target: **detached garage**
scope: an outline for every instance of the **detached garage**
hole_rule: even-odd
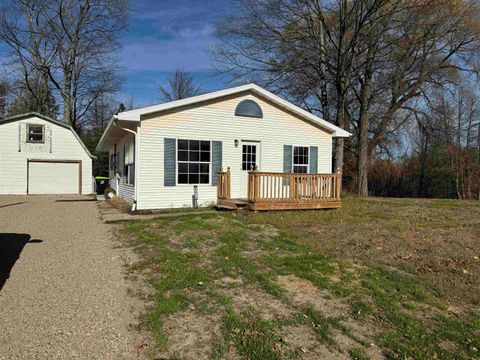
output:
[[[0,120],[0,194],[89,194],[93,192],[92,171],[92,161],[93,157],[74,130],[70,126],[58,121],[36,113],[29,113]]]

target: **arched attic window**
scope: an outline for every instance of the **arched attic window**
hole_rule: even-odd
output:
[[[255,101],[248,99],[240,102],[237,106],[235,111],[235,115],[237,116],[241,116],[259,118],[263,118],[263,114],[262,110],[258,104]]]

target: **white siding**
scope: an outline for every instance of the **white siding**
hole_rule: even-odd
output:
[[[118,154],[117,165],[117,173],[114,173],[110,166],[109,172],[110,182],[111,187],[116,190],[118,196],[130,203],[134,203],[135,191],[135,186],[125,183],[124,164],[124,145],[127,145],[127,150],[133,142],[134,135],[129,133],[123,138],[123,139],[116,144],[116,149]],[[113,154],[115,150],[115,146],[113,143],[109,148],[109,156]],[[133,153],[130,155],[133,156]]]
[[[3,123],[0,123],[0,194],[27,194],[27,159],[70,160],[82,160],[82,194],[89,194],[93,192],[92,169],[92,160],[72,132],[68,129],[36,117]],[[46,140],[44,144],[34,144],[26,143],[26,124],[36,124],[45,126],[45,132]]]
[[[174,138],[223,141],[223,168],[231,167],[232,175],[232,197],[238,197],[238,176],[240,168],[241,146],[234,147],[234,139],[261,141],[260,171],[283,172],[283,145],[318,146],[318,173],[331,173],[332,147],[332,138],[330,134],[315,126],[254,95],[248,94],[239,94],[228,98],[188,107],[150,117],[142,120],[139,130],[139,158],[138,195],[137,204],[139,209],[174,208],[192,205],[193,185],[179,185],[171,187],[164,187],[163,167],[164,163],[164,138]],[[234,115],[237,104],[246,98],[255,100],[263,110],[263,118],[238,117]],[[198,185],[200,205],[206,205],[216,202],[216,186]]]

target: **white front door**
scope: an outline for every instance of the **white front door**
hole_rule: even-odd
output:
[[[260,166],[260,143],[252,141],[241,141],[240,152],[240,159],[239,194],[239,198],[248,198],[248,171],[253,168],[257,167],[258,169]]]

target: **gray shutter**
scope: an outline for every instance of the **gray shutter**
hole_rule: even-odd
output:
[[[284,145],[283,148],[284,158],[283,167],[283,171],[284,173],[288,173],[292,171],[292,145]]]
[[[211,180],[212,186],[216,186],[217,184],[217,179],[218,181],[217,175],[221,169],[222,167],[222,142],[220,141],[212,141],[212,175]]]
[[[310,146],[309,153],[310,151],[309,168],[310,166],[309,172],[313,174],[316,174],[318,171],[318,147],[314,146]]]
[[[175,177],[176,175],[176,138],[164,138],[164,186],[176,186],[176,181]]]

